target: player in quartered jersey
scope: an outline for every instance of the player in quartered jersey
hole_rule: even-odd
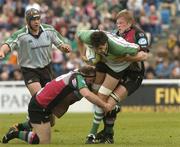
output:
[[[91,102],[103,108],[104,111],[107,112],[111,110],[112,108],[111,106],[103,101],[96,95],[88,89],[88,85],[92,84],[94,82],[96,74],[94,67],[88,66],[83,66],[85,67],[81,67],[78,71],[72,71],[66,74],[60,76],[45,85],[46,86],[39,91],[38,90],[37,94],[32,97],[29,104],[28,109],[29,116],[30,120],[30,124],[32,125],[33,129],[33,131],[24,131],[12,130],[7,133],[2,139],[2,143],[7,143],[11,140],[15,138],[18,138],[25,141],[30,144],[39,144],[50,143],[51,137],[50,116],[52,112],[52,111],[57,105],[61,103],[61,101],[69,95],[71,94],[75,95],[80,98],[84,97]]]
[[[114,94],[112,94],[112,92],[116,87],[124,75],[126,70],[132,62],[130,61],[123,60],[123,58],[131,56],[140,56],[145,59],[146,55],[142,52],[138,52],[139,50],[139,45],[125,41],[123,38],[119,37],[115,34],[112,34],[108,32],[95,30],[89,30],[85,31],[80,31],[78,34],[79,38],[79,48],[83,49],[81,50],[80,50],[82,57],[84,52],[85,47],[84,44],[88,45],[89,48],[91,48],[96,51],[96,53],[100,54],[102,56],[102,60],[96,64],[97,76],[95,83],[93,86],[93,90],[98,91],[98,94],[102,99],[106,101],[111,94],[114,99]],[[95,111],[94,116],[93,125],[87,139],[90,137],[91,138],[95,138],[99,124],[103,117],[103,112],[101,108],[95,107]],[[89,143],[88,139],[86,143]]]

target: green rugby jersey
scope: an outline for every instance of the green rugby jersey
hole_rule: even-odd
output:
[[[138,47],[140,47],[136,44],[127,42],[126,40],[121,37],[120,37],[115,34],[113,34],[109,32],[104,31],[105,33],[108,37],[108,59],[109,57],[110,56],[121,56],[129,54],[129,55],[133,55],[137,54],[138,50]],[[78,37],[86,44],[90,46],[91,46],[90,37],[91,34],[96,31],[100,31],[98,30],[81,30],[77,32]],[[110,57],[112,58],[114,57]]]
[[[12,51],[13,50],[16,49],[18,53],[18,60],[19,64],[21,67],[34,68],[42,68],[47,65],[51,62],[51,58],[52,44],[53,44],[58,48],[63,42],[64,44],[63,38],[52,26],[45,24],[41,24],[40,26],[42,30],[41,35],[40,33],[39,37],[35,37],[30,34],[28,30],[28,27],[26,26],[12,34],[12,36],[7,39],[4,44],[8,44],[8,45]]]
[[[123,56],[128,54],[129,55],[136,55],[138,51],[139,46],[138,45],[134,43],[130,43],[128,42],[124,39],[123,38],[109,32],[106,32],[104,31],[108,37],[108,51],[106,56],[102,56],[103,60],[109,68],[110,67],[113,71],[118,72],[119,72],[127,68],[131,63],[132,62],[122,61],[121,62],[116,60],[118,57]],[[90,39],[90,35],[95,31],[100,31],[98,30],[81,30],[77,32],[77,35],[80,39],[83,42],[87,45],[88,45],[89,48],[93,49],[91,43]]]

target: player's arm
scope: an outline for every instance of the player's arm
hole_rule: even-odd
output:
[[[81,41],[80,37],[76,35],[76,38],[79,52],[82,59],[82,60],[86,62],[87,61],[86,54],[86,48],[84,43],[82,42],[84,41]]]
[[[111,111],[113,109],[110,104],[107,103],[100,99],[97,95],[92,92],[87,88],[81,88],[79,92],[80,92],[80,94],[86,98],[88,100],[94,104],[98,105],[98,106],[103,108],[105,112]]]
[[[95,30],[81,30],[76,33],[76,38],[78,43],[78,47],[82,60],[86,62],[87,64],[88,62],[88,60],[86,54],[86,49],[90,47],[91,45],[90,37],[91,35]]]
[[[136,41],[135,39],[136,43],[140,46],[140,51],[149,52],[149,44],[150,44],[147,37],[143,31],[138,31],[135,33],[135,37]]]
[[[127,55],[123,57],[121,57],[121,56],[116,58],[116,61],[127,61],[134,62],[143,61],[147,60],[149,56],[148,57],[148,53],[143,51],[138,52],[136,55],[133,56]]]
[[[138,31],[137,31],[135,35],[136,41],[136,42],[139,46],[140,47],[140,51],[134,56],[126,56],[124,59],[124,61],[129,61],[134,62],[143,61],[147,60],[149,56],[148,51],[149,53],[148,45],[148,43],[149,45],[148,40],[144,32]]]
[[[112,106],[111,108],[110,104],[107,103],[102,100],[95,94],[89,90],[84,78],[80,75],[77,75],[76,78],[76,83],[75,87],[82,96],[83,97],[84,97],[91,102],[97,105],[98,105],[98,106],[103,108],[105,112],[111,111],[112,110]]]
[[[0,48],[0,58],[4,58],[7,53],[11,50],[9,46],[7,45],[9,44],[3,44]]]
[[[0,49],[0,58],[4,58],[7,53],[14,49],[18,49],[18,43],[17,42],[19,41],[18,36],[18,32],[13,33],[1,46]]]
[[[68,53],[72,51],[72,49],[70,45],[66,42],[65,41],[64,39],[59,32],[57,32],[52,26],[50,27],[51,31],[51,36],[53,44],[60,50],[65,53]]]
[[[111,50],[110,53],[116,56],[121,56],[132,55],[132,56],[137,54],[139,52],[140,48],[138,44],[128,42],[124,39],[123,38],[116,35],[114,35],[108,34],[108,46],[110,47],[107,47]]]

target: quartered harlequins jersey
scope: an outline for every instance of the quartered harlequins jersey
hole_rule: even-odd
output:
[[[82,97],[79,92],[80,89],[83,88],[88,87],[86,83],[84,78],[79,73],[72,71],[68,73],[60,76],[50,82],[46,84],[44,88],[43,88],[37,93],[36,98],[38,102],[42,107],[50,109],[54,108],[61,100],[61,99],[65,97],[69,94],[73,92],[76,92],[77,96],[81,98],[83,98]]]

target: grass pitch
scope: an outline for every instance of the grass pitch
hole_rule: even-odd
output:
[[[56,119],[56,126],[52,128],[52,140],[51,144],[42,146],[47,147],[88,147],[86,146],[95,147],[145,147],[180,147],[180,113],[154,112],[137,112],[135,113],[123,112],[119,113],[117,121],[115,127],[115,144],[111,145],[106,144],[86,145],[84,143],[92,122],[92,114],[72,113],[68,113],[64,115],[61,119]],[[27,114],[0,114],[0,139],[4,135],[10,126],[15,123],[24,121]],[[0,142],[0,147],[29,147],[29,145],[22,141],[16,139],[11,141],[7,144],[1,144]],[[33,145],[33,147],[39,146],[43,145]]]

